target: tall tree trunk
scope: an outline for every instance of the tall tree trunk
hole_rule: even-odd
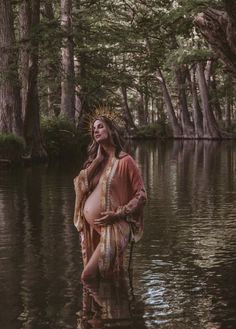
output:
[[[231,100],[229,95],[227,95],[226,110],[226,128],[229,129],[231,125]]]
[[[125,112],[125,119],[129,127],[136,129],[136,127],[132,116],[131,111],[129,107],[127,93],[127,88],[124,84],[123,86],[122,84],[121,89],[123,97],[124,106]]]
[[[79,84],[80,70],[80,64],[79,60],[75,55],[74,59],[75,77],[75,113],[75,117],[76,125],[77,127],[79,123],[82,116],[82,106],[80,98],[80,89],[81,89]]]
[[[30,41],[31,19],[31,10],[29,1],[26,0],[21,3],[19,10],[19,23],[20,29],[19,27],[20,37],[20,69],[21,91],[21,96],[23,120],[24,120],[29,96],[28,94],[29,84],[29,73],[30,51]]]
[[[216,117],[218,121],[222,121],[222,111],[219,100],[217,89],[216,79],[214,74],[213,73],[210,86],[213,92],[213,96],[211,100],[212,108],[213,106]]]
[[[0,125],[0,133],[13,133],[18,135],[22,135],[22,122],[20,100],[20,93],[18,76],[17,65],[17,54],[15,50],[15,40],[13,22],[13,16],[11,4],[10,0],[1,0],[0,3],[0,57]]]
[[[151,111],[150,122],[152,125],[155,121],[155,101],[153,97],[153,96],[152,94],[150,98],[151,100]]]
[[[37,79],[38,77],[38,37],[33,31],[39,25],[40,9],[40,0],[23,0],[20,7],[20,27],[21,47],[20,51],[21,67],[22,98],[22,107],[24,118],[24,135],[27,147],[27,156],[31,158],[46,158],[46,152],[43,146],[42,141],[40,127],[39,104]]]
[[[47,113],[52,114],[56,116],[58,116],[60,112],[60,109],[57,104],[59,103],[58,97],[61,93],[61,89],[59,77],[60,73],[57,68],[60,67],[60,55],[57,50],[58,49],[50,49],[51,52],[53,52],[53,61],[52,63],[50,59],[46,64],[47,78],[45,82],[47,85]],[[44,0],[44,9],[43,14],[46,19],[47,19],[48,23],[55,21],[55,17],[54,13],[53,4],[51,0]]]
[[[210,79],[212,75],[213,64],[213,60],[207,60],[204,72],[206,84],[208,88],[210,84]]]
[[[168,119],[170,123],[171,127],[173,131],[173,137],[176,138],[182,138],[182,131],[177,119],[172,103],[170,95],[168,90],[166,84],[165,80],[160,68],[158,68],[157,71],[157,76],[156,74],[157,79],[161,84],[163,95],[164,101],[166,108]]]
[[[198,77],[198,81],[199,85],[200,95],[202,103],[203,119],[203,138],[214,139],[218,138],[217,139],[221,138],[221,134],[216,121],[212,110],[210,105],[208,91],[204,73],[204,67],[202,61],[197,64]]]
[[[233,94],[232,85],[232,79],[230,75],[228,75],[226,85],[227,86],[226,93],[226,128],[229,129],[231,125],[231,117],[232,101],[232,92]]]
[[[64,34],[61,51],[62,59],[62,69],[61,92],[61,114],[67,119],[73,123],[75,119],[75,86],[74,79],[75,81],[74,70],[74,49],[73,42],[71,34],[72,30],[72,0],[61,0],[61,27]]]
[[[181,115],[181,119],[183,135],[184,138],[193,138],[194,136],[194,128],[192,122],[191,122],[189,113],[188,108],[186,93],[186,68],[182,66],[183,67],[178,67],[175,72],[176,77],[178,94],[179,104]]]
[[[196,66],[193,66],[193,67],[190,72],[191,86],[192,99],[193,119],[194,123],[195,137],[198,138],[202,138],[203,134],[203,117],[201,109],[198,98],[196,82],[196,75],[195,77],[196,70]]]
[[[147,81],[145,81],[145,85],[144,100],[144,105],[145,117],[146,125],[149,121],[149,108],[148,110],[149,101],[148,88]]]
[[[147,124],[146,116],[145,112],[144,95],[142,91],[139,91],[140,97],[138,98],[138,102],[136,107],[137,109],[138,119],[139,123],[141,126]]]

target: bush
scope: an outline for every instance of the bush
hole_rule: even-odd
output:
[[[20,160],[25,148],[25,144],[23,138],[20,137],[13,134],[1,134],[0,137],[0,156],[1,160],[9,160],[14,162]]]
[[[231,123],[230,127],[226,128],[225,129],[226,123],[225,121],[223,124],[223,129],[224,129],[228,132],[232,133],[236,133],[236,121],[232,120]]]
[[[168,138],[172,137],[172,133],[171,130],[165,121],[158,121],[158,122],[144,126],[138,128],[136,135],[137,138]]]
[[[49,158],[57,158],[66,159],[73,158],[81,156],[81,150],[85,145],[85,140],[77,131],[73,124],[64,118],[58,117],[42,117],[41,121],[41,125],[42,135],[45,147],[48,154]]]

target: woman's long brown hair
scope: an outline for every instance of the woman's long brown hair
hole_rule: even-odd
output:
[[[88,158],[85,162],[84,164],[84,168],[88,166],[96,157],[99,144],[95,141],[94,136],[94,129],[93,125],[95,121],[99,120],[105,124],[108,129],[108,133],[112,144],[115,148],[115,154],[116,158],[119,158],[119,155],[121,151],[125,151],[126,149],[126,142],[121,132],[119,127],[111,120],[105,116],[100,116],[92,123],[91,132],[92,141],[88,147]]]

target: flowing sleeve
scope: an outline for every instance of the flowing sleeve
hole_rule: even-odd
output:
[[[120,206],[116,209],[116,213],[122,218],[122,217],[126,219],[126,221],[134,224],[133,227],[135,232],[134,236],[134,240],[137,241],[141,237],[143,229],[143,209],[147,199],[146,191],[144,185],[142,177],[140,171],[132,157],[128,156],[126,161],[126,165],[127,181],[128,185],[127,187],[130,191],[130,200],[124,205]]]
[[[78,176],[74,178],[74,185],[76,197],[75,198],[74,218],[74,224],[79,232],[82,228],[81,209],[84,200],[89,191],[88,177],[87,170],[88,169],[84,169],[82,170],[81,170]]]

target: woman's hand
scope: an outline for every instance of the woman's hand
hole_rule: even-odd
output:
[[[101,163],[104,159],[104,155],[102,153],[101,145],[98,145],[97,155],[96,156],[95,160],[97,163]]]
[[[103,226],[110,225],[117,221],[119,219],[119,215],[115,212],[113,211],[104,211],[106,212],[101,212],[102,217],[99,218],[94,220],[94,224],[98,226]]]

